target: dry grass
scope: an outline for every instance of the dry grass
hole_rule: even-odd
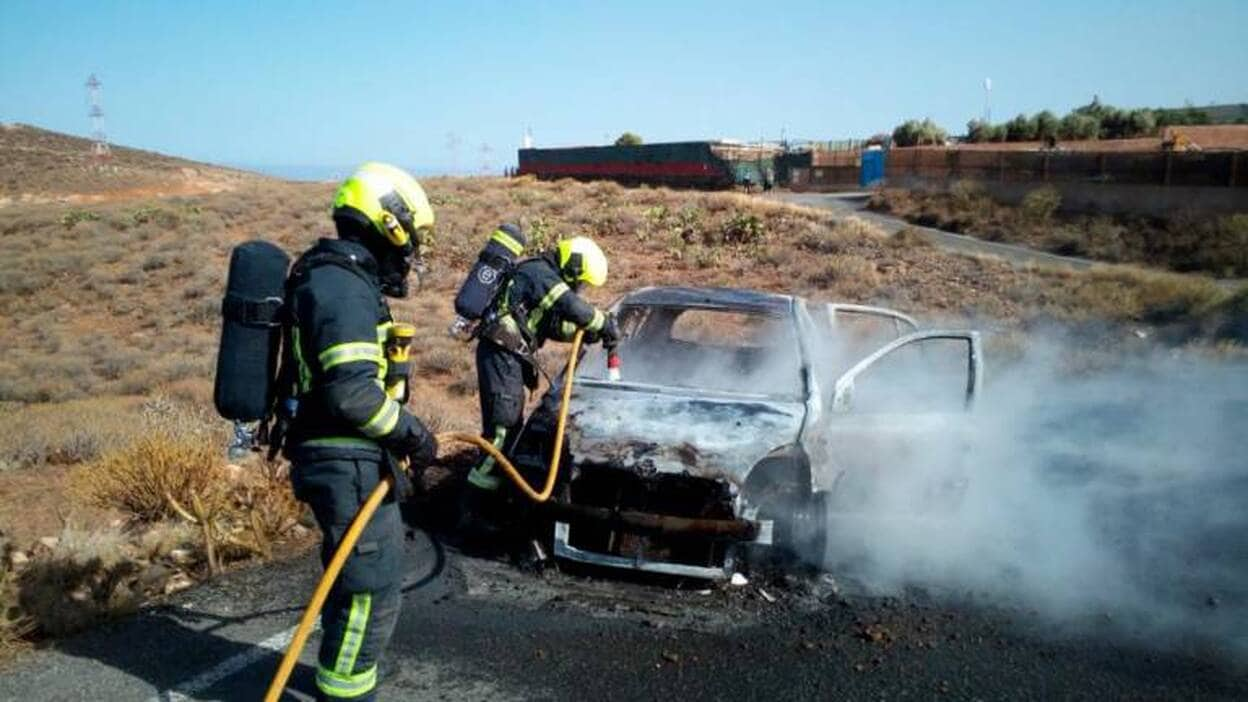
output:
[[[501,221],[519,221],[538,242],[581,233],[597,236],[612,256],[612,275],[606,290],[590,292],[600,303],[633,286],[669,283],[731,285],[896,304],[916,312],[985,310],[1015,319],[1036,313],[1076,319],[1088,314],[1086,296],[1070,295],[1070,282],[986,263],[969,263],[926,245],[916,234],[887,237],[868,224],[812,210],[736,194],[624,188],[610,183],[542,182],[529,179],[438,178],[425,181],[438,215],[437,243],[425,289],[413,299],[394,305],[398,317],[417,321],[429,344],[417,346],[417,370],[454,386],[453,393],[472,394],[474,383],[465,377],[466,351],[436,343],[451,316],[449,298],[486,235]],[[7,354],[0,361],[0,401],[45,402],[90,396],[165,393],[203,400],[212,374],[220,298],[229,249],[242,240],[264,235],[295,254],[331,229],[323,213],[333,185],[265,182],[244,192],[93,205],[16,205],[0,209],[0,242],[9,254],[0,263],[0,319],[10,330]],[[829,256],[857,257],[875,264],[876,277],[860,262],[858,280]],[[1129,305],[1110,313],[1113,320],[1131,317],[1139,308]],[[973,210],[981,197],[970,189],[958,196]]]
[[[1049,310],[1053,317],[1069,320],[1124,320],[1147,324],[1199,323],[1224,308],[1233,297],[1209,279],[1121,266],[1100,266],[1081,273],[1049,268],[1035,269],[1035,277],[1043,283],[1026,290],[1010,289],[1006,294],[1027,295],[1040,310]]]
[[[462,349],[450,348],[436,348],[420,354],[418,364],[420,372],[432,375],[452,375],[466,370],[471,367],[471,359]]]
[[[12,406],[0,412],[0,470],[30,467],[46,463],[69,464],[93,460],[103,451],[114,447],[134,436],[141,403],[128,398],[94,398],[26,407]]]
[[[1083,257],[1111,263],[1137,263],[1182,272],[1201,272],[1224,277],[1248,277],[1248,214],[1208,215],[1183,211],[1165,219],[1130,216],[1092,216],[1059,214],[1061,196],[1051,187],[1040,187],[1027,194],[1016,208],[993,201],[972,181],[955,183],[947,193],[919,192],[891,189],[875,193],[870,203],[871,208],[900,216],[912,222],[991,240],[1019,243],[1056,254]]]
[[[806,280],[818,288],[834,291],[838,297],[856,299],[870,296],[878,286],[880,280],[875,263],[860,256],[852,254],[832,254],[823,259],[818,268]]]

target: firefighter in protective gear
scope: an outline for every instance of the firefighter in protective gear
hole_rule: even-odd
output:
[[[362,503],[380,481],[394,474],[397,486],[369,523],[333,588],[322,614],[323,635],[315,680],[321,700],[372,700],[377,682],[377,663],[397,620],[400,598],[402,530],[395,495],[409,485],[400,461],[420,469],[435,459],[437,442],[423,424],[384,391],[389,366],[383,347],[394,323],[385,298],[406,296],[408,273],[431,229],[435,218],[421,187],[409,174],[386,164],[366,163],[341,185],[334,199],[332,214],[339,238],[321,240],[297,260],[287,281],[288,353],[296,408],[286,438],[285,450],[292,463],[291,477],[296,497],[309,504],[323,534],[321,557],[326,564]]]
[[[506,454],[512,449],[521,427],[526,387],[531,390],[537,386],[537,368],[533,355],[546,340],[570,341],[578,330],[584,330],[586,342],[613,345],[620,339],[615,320],[577,295],[583,283],[600,287],[607,279],[608,266],[606,257],[596,243],[584,236],[559,241],[555,249],[521,262],[513,272],[484,318],[476,353],[483,436]],[[487,454],[469,474],[462,507],[461,523],[466,527],[479,527],[478,507],[484,494],[497,491],[502,481],[500,473],[495,470],[494,459]]]

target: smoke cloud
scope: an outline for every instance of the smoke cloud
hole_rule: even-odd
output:
[[[834,573],[877,593],[919,587],[938,597],[967,598],[1026,609],[1063,625],[1095,624],[1151,645],[1208,644],[1241,661],[1248,653],[1248,460],[1244,445],[1248,413],[1248,365],[1190,351],[1137,353],[1098,368],[1072,367],[1072,353],[1083,341],[1050,334],[1047,341],[1028,340],[1024,358],[989,370],[988,379],[972,411],[905,411],[924,389],[956,387],[966,372],[949,363],[937,375],[923,358],[874,371],[859,382],[875,399],[846,415],[833,418],[827,469],[840,476],[831,499],[826,566]]]
[[[921,590],[933,597],[1019,608],[1063,627],[1090,627],[1158,647],[1197,645],[1248,661],[1248,420],[1248,363],[1206,350],[1166,350],[1119,328],[1075,331],[1056,329],[986,339],[986,377],[973,408],[966,409],[967,343],[940,339],[904,347],[858,377],[847,412],[828,413],[806,439],[817,487],[827,491],[827,552],[813,555],[838,579],[876,594]],[[655,314],[644,323],[625,317],[624,381],[770,394],[801,399],[795,341],[782,325],[696,310],[676,320]],[[825,402],[831,401],[831,380],[907,328],[876,317],[850,315],[821,329],[812,349]],[[581,369],[585,377],[605,377],[605,359],[597,348],[588,350]]]

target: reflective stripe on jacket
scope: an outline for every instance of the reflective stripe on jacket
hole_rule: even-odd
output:
[[[584,329],[591,334],[602,330],[606,320],[605,314],[576,294],[562,278],[552,254],[545,254],[521,262],[511,275],[497,303],[498,323],[512,333],[519,333],[534,351],[547,339],[569,341],[578,329]]]

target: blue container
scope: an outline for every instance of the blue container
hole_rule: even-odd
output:
[[[860,186],[865,188],[876,184],[884,179],[885,169],[885,151],[881,149],[863,151],[861,155]]]

